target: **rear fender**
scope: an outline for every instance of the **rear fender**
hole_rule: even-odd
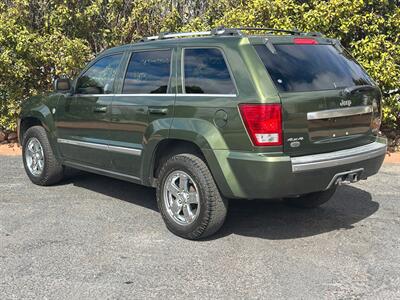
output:
[[[219,188],[223,195],[231,195],[232,192],[226,180],[227,176],[230,178],[230,181],[235,182],[235,178],[231,178],[233,176],[227,159],[222,156],[216,155],[214,150],[219,149],[228,149],[223,137],[217,128],[211,123],[205,120],[189,118],[175,118],[172,123],[171,127],[168,131],[164,128],[157,131],[154,131],[152,135],[148,137],[146,145],[143,152],[142,167],[142,179],[144,184],[148,185],[152,185],[151,179],[153,176],[152,172],[154,164],[157,147],[160,142],[166,139],[173,139],[180,140],[195,144],[201,151],[212,174]]]

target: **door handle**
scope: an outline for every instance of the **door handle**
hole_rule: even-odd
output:
[[[99,107],[95,107],[93,110],[93,112],[98,113],[106,113],[107,111],[107,106],[97,106]]]
[[[154,114],[159,114],[164,115],[168,113],[168,108],[156,107],[149,107],[149,113]]]

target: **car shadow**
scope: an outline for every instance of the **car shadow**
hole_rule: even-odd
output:
[[[379,204],[372,200],[370,193],[353,186],[340,186],[332,198],[326,203],[320,207],[313,209],[304,209],[287,206],[283,201],[247,200],[231,200],[228,214],[224,225],[218,233],[209,239],[215,239],[232,234],[275,240],[292,239],[312,236],[337,230],[345,230],[352,229],[356,223],[374,214],[379,209]]]
[[[374,214],[379,209],[379,204],[372,200],[370,193],[353,186],[340,186],[331,200],[317,209],[301,209],[288,206],[278,200],[230,200],[228,214],[224,225],[218,233],[205,240],[212,240],[233,234],[274,240],[291,239],[312,236],[337,230],[345,230],[353,228],[354,224]],[[83,172],[66,180],[65,184],[71,183],[76,186],[83,188],[153,210],[158,211],[156,200],[155,189],[98,175]]]

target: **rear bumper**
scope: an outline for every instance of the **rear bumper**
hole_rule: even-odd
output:
[[[204,151],[212,172],[223,195],[230,198],[261,199],[276,198],[299,195],[324,190],[330,187],[341,174],[357,171],[361,180],[377,173],[382,165],[386,152],[386,139],[378,138],[375,142],[359,147],[332,152],[298,157],[282,156],[275,156],[271,154],[236,152],[222,150]]]

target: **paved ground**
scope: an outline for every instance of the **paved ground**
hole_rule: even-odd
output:
[[[381,298],[392,299],[400,297],[400,164],[386,164],[379,174],[368,181],[341,187],[330,203],[311,212],[287,207],[279,203],[259,201],[246,202],[232,201],[227,221],[220,234],[207,241],[193,242],[178,238],[167,231],[157,211],[154,190],[100,176],[83,174],[58,186],[43,188],[30,183],[24,173],[19,157],[0,157],[0,299],[27,298],[75,299],[102,298],[229,298]]]

